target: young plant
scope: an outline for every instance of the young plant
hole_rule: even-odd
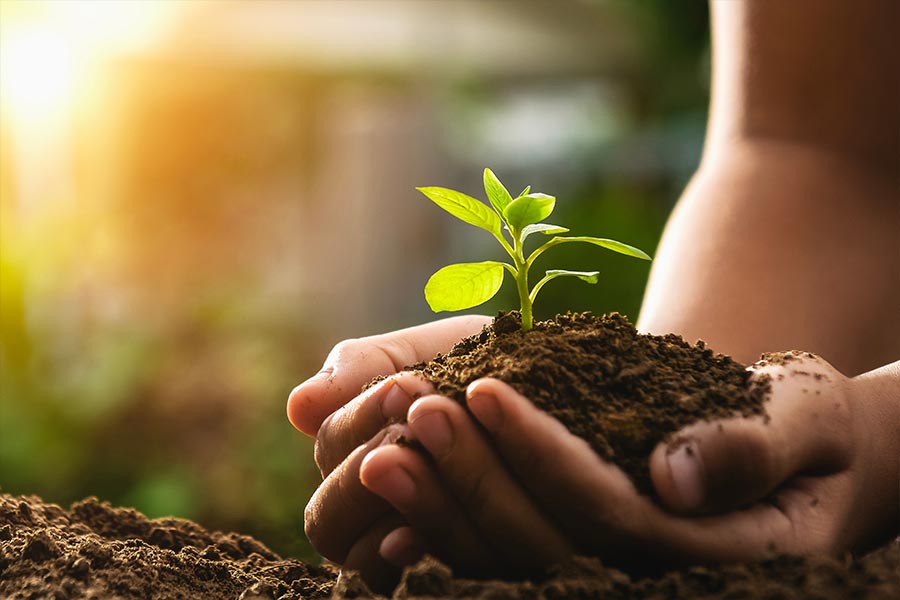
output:
[[[512,259],[512,263],[493,261],[453,264],[442,268],[432,275],[425,286],[425,297],[433,312],[464,310],[481,304],[492,298],[502,285],[505,270],[512,275],[516,283],[520,304],[522,330],[527,331],[533,327],[533,303],[538,293],[546,283],[558,277],[571,276],[593,284],[598,281],[599,271],[586,272],[555,269],[546,271],[544,277],[529,289],[529,271],[536,259],[551,247],[566,243],[578,242],[593,244],[623,254],[645,260],[652,259],[642,250],[615,240],[582,236],[559,237],[555,234],[568,233],[568,228],[541,222],[551,214],[555,206],[555,197],[530,191],[530,185],[514,198],[491,170],[486,168],[484,172],[484,188],[492,208],[461,192],[439,187],[422,187],[416,188],[440,207],[465,222],[489,231]],[[525,255],[525,239],[536,233],[555,236]]]

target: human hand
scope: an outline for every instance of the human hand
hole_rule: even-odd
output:
[[[755,365],[756,376],[771,376],[773,390],[767,406],[769,418],[738,418],[692,425],[678,434],[674,448],[662,443],[651,456],[651,473],[662,502],[678,515],[663,510],[648,498],[638,495],[622,471],[600,460],[588,445],[503,383],[492,379],[475,382],[468,390],[468,406],[493,441],[494,452],[460,406],[446,398],[431,396],[418,400],[408,412],[409,429],[432,455],[434,467],[408,449],[394,446],[375,449],[361,464],[360,477],[366,486],[389,501],[418,533],[446,529],[448,504],[461,510],[476,527],[476,538],[502,550],[512,539],[519,554],[541,556],[542,543],[526,535],[534,525],[534,509],[544,516],[537,521],[563,555],[567,544],[579,552],[598,555],[625,564],[651,555],[667,563],[754,560],[775,553],[835,552],[862,548],[896,531],[899,441],[897,398],[862,379],[849,380],[821,360],[807,355],[782,365]],[[389,484],[387,474],[399,467],[414,483],[401,498]],[[407,552],[391,552],[413,558],[416,551],[438,542],[433,536],[404,534],[410,545]],[[502,526],[483,515],[495,513],[498,504],[506,509]],[[444,541],[444,555],[466,555],[465,548],[448,549]],[[508,464],[517,477],[512,481],[501,465]]]
[[[755,377],[769,376],[772,385],[771,400],[765,405],[771,419],[733,419],[720,423],[700,422],[683,429],[676,438],[681,442],[676,448],[657,447],[651,458],[651,472],[657,492],[670,510],[686,515],[728,511],[768,503],[775,512],[760,524],[782,522],[771,541],[780,553],[834,553],[865,549],[896,534],[900,512],[900,373],[899,365],[849,379],[825,361],[808,353],[777,353],[751,367]],[[749,558],[759,554],[758,547],[748,549]]]
[[[436,353],[448,351],[452,345],[463,337],[476,333],[490,320],[486,317],[465,315],[382,335],[342,341],[330,352],[320,372],[294,389],[290,395],[287,406],[288,418],[297,429],[316,438],[315,458],[324,480],[308,504],[305,515],[306,534],[322,555],[349,568],[359,569],[374,587],[384,587],[393,577],[391,565],[380,558],[379,550],[386,535],[404,523],[388,504],[362,487],[358,475],[359,465],[367,453],[379,444],[388,443],[405,433],[400,426],[389,431],[382,431],[390,421],[403,418],[414,398],[434,391],[428,383],[409,372],[396,374],[405,366],[433,358]],[[361,393],[361,387],[377,376],[387,376],[397,374]]]
[[[331,350],[319,372],[293,389],[287,403],[287,414],[290,421],[297,429],[311,437],[316,437],[319,428],[327,417],[359,395],[362,387],[376,377],[399,373],[405,366],[432,359],[438,352],[446,352],[462,338],[476,333],[491,321],[489,317],[476,315],[449,318],[384,334],[342,341]]]

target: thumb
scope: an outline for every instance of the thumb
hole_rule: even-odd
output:
[[[764,363],[754,367],[754,378],[769,377],[772,389],[765,404],[767,415],[748,418],[735,418],[712,422],[698,422],[683,429],[670,441],[657,446],[650,458],[651,477],[662,502],[673,511],[683,513],[717,512],[730,510],[753,503],[765,497],[792,476],[800,472],[831,471],[845,467],[850,459],[849,439],[850,417],[843,383],[846,379],[826,362],[811,356],[780,364]]]
[[[359,394],[363,386],[377,376],[387,376],[401,371],[405,366],[433,358],[439,352],[446,352],[459,340],[480,330],[490,319],[476,314],[449,318],[380,335],[342,341],[333,348],[319,372],[293,389],[286,404],[289,421],[299,430],[312,437],[316,435],[324,419]]]

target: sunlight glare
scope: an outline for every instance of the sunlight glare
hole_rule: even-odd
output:
[[[0,105],[10,110],[17,118],[33,123],[44,119],[56,117],[67,108],[72,94],[78,68],[71,48],[63,36],[49,28],[31,28],[6,32],[0,44]]]

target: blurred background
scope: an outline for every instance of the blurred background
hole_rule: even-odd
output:
[[[432,320],[421,290],[430,274],[445,263],[501,257],[491,237],[450,217],[413,190],[422,184],[452,187],[482,198],[481,171],[489,165],[514,193],[526,185],[559,197],[554,222],[570,226],[574,234],[613,237],[653,252],[668,213],[699,160],[705,122],[709,60],[706,3],[659,0],[534,1],[424,0],[297,1],[141,0],[0,1],[0,485],[4,492],[37,494],[62,505],[90,494],[155,516],[176,515],[216,528],[255,534],[280,553],[314,559],[302,533],[302,509],[318,480],[309,441],[291,428],[283,413],[288,390],[314,372],[336,341]],[[535,307],[539,319],[564,310],[619,311],[635,320],[649,266],[597,248],[565,247],[550,252],[554,267],[602,271],[597,287],[566,279],[548,285]],[[515,306],[514,288],[507,282],[497,299],[475,311],[488,314]]]

